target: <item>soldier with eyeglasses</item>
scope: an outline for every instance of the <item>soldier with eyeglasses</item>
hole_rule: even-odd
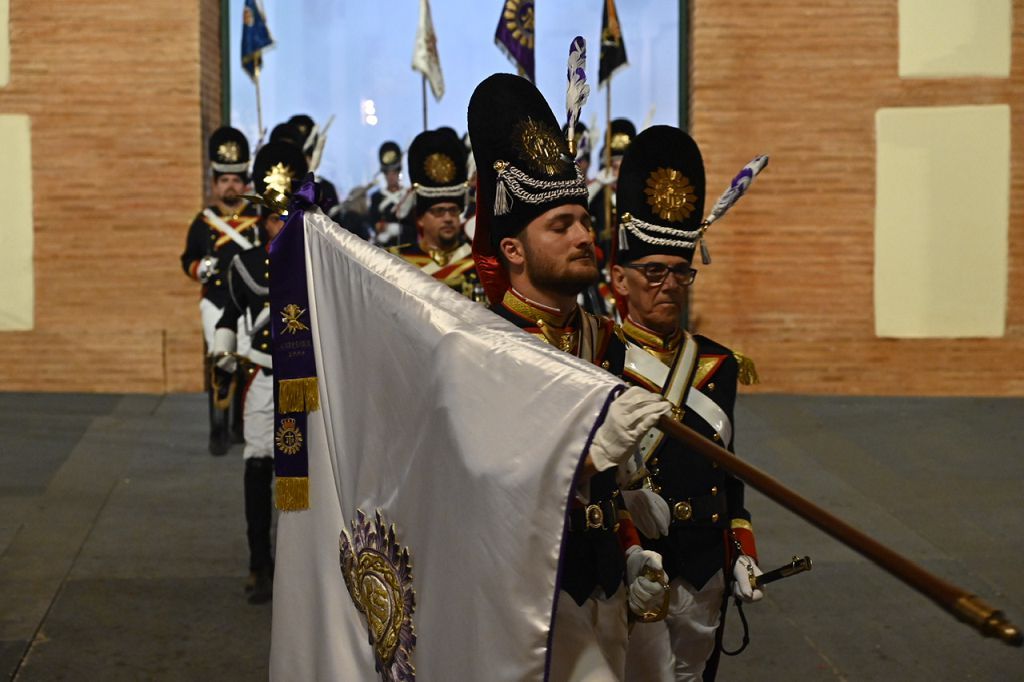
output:
[[[471,246],[463,233],[463,217],[468,195],[466,149],[458,135],[449,128],[421,132],[413,141],[408,151],[409,172],[415,199],[414,214],[417,237],[416,243],[400,245],[391,251],[457,291],[475,300],[482,301],[484,296],[476,275]]]
[[[733,411],[738,384],[753,380],[753,366],[743,357],[715,341],[680,328],[688,290],[698,272],[690,265],[701,237],[705,197],[705,174],[699,147],[685,132],[671,126],[654,126],[638,135],[624,155],[618,180],[617,203],[620,215],[610,279],[623,312],[622,337],[627,348],[621,378],[632,384],[662,394],[673,406],[673,417],[725,448],[733,449]],[[746,602],[762,599],[762,591],[751,587],[750,577],[760,575],[749,512],[744,507],[744,484],[712,463],[655,429],[643,440],[634,460],[632,482],[622,494],[641,536],[643,546],[662,555],[671,593],[668,615],[663,622],[636,624],[630,635],[625,679],[640,681],[713,679],[720,647],[715,644],[729,593]]]

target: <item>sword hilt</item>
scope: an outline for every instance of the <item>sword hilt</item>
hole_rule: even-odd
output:
[[[811,558],[808,556],[801,558],[794,556],[790,563],[758,576],[750,576],[750,581],[752,589],[758,589],[769,583],[774,582],[787,577],[811,570],[813,566]]]

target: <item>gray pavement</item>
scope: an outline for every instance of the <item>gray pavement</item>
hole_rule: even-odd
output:
[[[22,680],[266,680],[271,608],[248,606],[241,591],[246,569],[240,447],[220,459],[205,452],[205,396],[128,396],[0,394],[0,639],[0,675]],[[742,455],[808,497],[938,574],[1003,608],[1016,623],[1024,624],[1024,589],[1016,579],[1024,562],[1024,399],[898,399],[743,395],[736,417],[737,449]],[[795,554],[813,556],[815,570],[770,586],[766,600],[746,608],[753,640],[741,657],[723,659],[719,680],[1024,680],[1024,652],[978,636],[913,591],[789,513],[751,491],[747,505],[754,514],[763,568],[779,565]],[[739,621],[731,610],[726,644],[733,646],[740,640]]]

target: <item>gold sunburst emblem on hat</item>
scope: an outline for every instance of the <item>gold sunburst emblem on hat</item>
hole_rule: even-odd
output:
[[[534,49],[534,0],[507,0],[503,16],[506,23],[506,27],[511,33],[513,38],[523,46],[529,49]]]
[[[569,166],[567,158],[567,150],[564,139],[548,126],[531,118],[527,118],[516,124],[514,136],[523,155],[534,172],[553,176],[566,170]]]
[[[383,152],[381,156],[381,161],[383,164],[390,165],[395,163],[398,161],[399,155],[395,150],[390,149]]]
[[[612,134],[611,143],[611,149],[616,152],[624,152],[630,144],[632,140],[631,136],[628,133],[622,132]]]
[[[240,155],[240,149],[238,143],[235,141],[231,140],[222,143],[218,146],[217,155],[221,161],[231,163],[238,162]]]
[[[424,163],[424,170],[428,178],[433,182],[444,185],[452,182],[455,176],[456,169],[454,161],[447,155],[440,153],[432,153],[425,158]]]
[[[664,168],[658,168],[649,175],[644,192],[647,196],[647,203],[660,218],[670,221],[678,221],[689,217],[695,209],[697,198],[690,180],[676,169]]]
[[[278,162],[271,167],[267,172],[264,178],[264,182],[268,188],[272,189],[281,194],[290,194],[295,174],[291,168],[283,163]]]

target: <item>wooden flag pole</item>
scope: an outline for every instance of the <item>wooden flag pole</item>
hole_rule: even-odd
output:
[[[428,129],[427,96],[427,82],[426,75],[424,74],[421,81],[422,108],[423,128],[424,132]]]
[[[871,561],[926,597],[961,621],[966,623],[987,637],[996,638],[1011,646],[1020,647],[1024,642],[1021,631],[1008,620],[1003,613],[966,591],[938,577],[798,494],[767,474],[672,418],[663,416],[659,419],[658,427],[676,440],[713,462],[768,498],[781,505]]]
[[[260,81],[259,83],[260,72],[258,66],[254,71],[254,78],[256,101],[256,106],[258,121],[258,140],[256,146],[258,149],[262,144],[265,132],[262,121],[261,95],[260,90]]]
[[[611,76],[606,82],[606,140],[604,152],[604,167],[608,173],[611,173],[611,142],[612,138],[611,129]],[[611,204],[612,194],[612,189],[611,184],[606,184],[603,189],[604,193],[604,227],[603,234],[598,235],[598,240],[611,239],[611,235],[614,234],[614,226],[611,224],[612,220],[612,209]]]

